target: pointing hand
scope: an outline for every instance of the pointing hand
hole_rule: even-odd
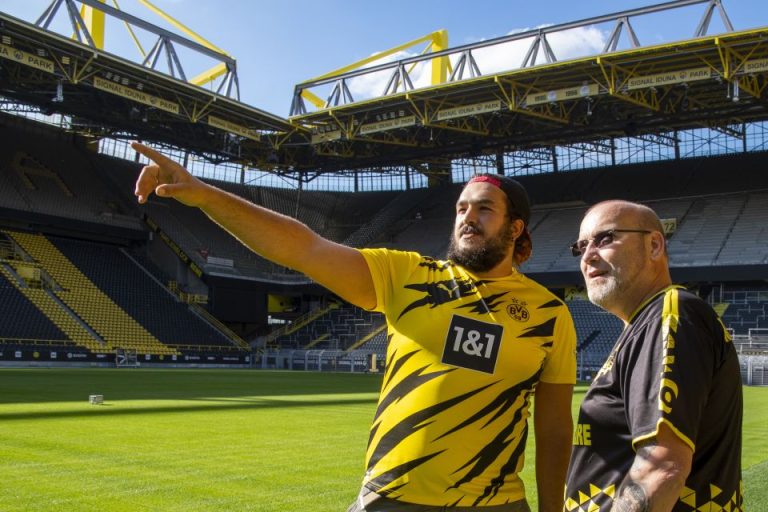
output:
[[[151,148],[134,141],[131,145],[134,150],[150,159],[151,163],[143,168],[137,180],[134,193],[138,198],[139,203],[144,204],[153,190],[158,196],[173,198],[189,206],[200,206],[203,202],[203,193],[207,187],[204,183],[193,176],[181,165]]]

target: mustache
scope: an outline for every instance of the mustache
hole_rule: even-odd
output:
[[[464,224],[459,230],[459,235],[470,234],[483,234],[483,230],[479,227],[473,224]]]

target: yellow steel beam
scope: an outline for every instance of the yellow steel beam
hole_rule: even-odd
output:
[[[388,145],[392,145],[408,147],[418,147],[421,145],[415,142],[398,139],[391,135],[389,139],[376,138],[364,136],[365,137],[356,137],[349,139],[353,141],[383,144]]]
[[[316,95],[309,90],[304,88],[301,93],[302,97],[308,100],[318,108],[324,108],[326,102]]]
[[[716,44],[723,69],[722,75],[726,81],[738,83],[738,88],[759,99],[766,87],[756,76],[746,75],[740,77],[736,74],[743,69],[746,63],[758,49],[760,45],[753,45],[745,55],[735,49],[724,43],[722,39],[717,39]]]
[[[221,63],[217,65],[189,80],[189,82],[195,85],[201,86],[213,81],[227,72],[227,68],[225,63]]]
[[[147,0],[139,0],[140,3],[153,12],[198,43],[209,49],[226,56],[231,57],[228,53],[213,44],[168,14]],[[195,85],[202,86],[210,82],[223,75],[228,71],[224,63],[220,63],[188,81]]]
[[[147,0],[139,0],[139,2],[169,23],[181,31],[200,44],[212,50],[224,55],[231,57],[228,53],[212,44],[201,36],[172,17],[151,3]]]
[[[604,75],[602,84],[611,95],[656,111],[660,107],[650,95],[629,97],[618,94],[619,76],[613,68],[620,62],[622,68],[631,67],[633,73],[638,73],[634,70],[652,61],[649,57],[660,57],[667,58],[673,55],[685,55],[688,51],[695,52],[700,50],[733,51],[730,47],[748,48],[750,55],[757,48],[764,48],[762,41],[768,36],[768,30],[764,27],[756,29],[725,35],[676,42],[646,47],[635,48],[613,53],[609,56],[592,56],[530,68],[508,70],[492,75],[487,75],[459,82],[439,84],[409,92],[409,94],[448,94],[452,91],[471,87],[476,83],[491,80],[499,84],[501,92],[505,97],[509,105],[515,105],[515,99],[509,96],[509,92],[500,84],[508,82],[509,78],[520,79],[533,75],[546,73],[551,70],[566,69],[585,64],[595,66]],[[384,98],[378,97],[355,102],[355,107],[361,109],[368,105],[379,104]],[[294,120],[310,119],[315,116],[324,116],[323,112],[294,116]],[[385,97],[394,102],[403,97],[401,93]],[[724,78],[731,80],[728,67],[724,67]],[[326,102],[319,100],[315,104],[321,107]],[[735,63],[730,63],[730,67],[735,67]],[[746,44],[754,40],[754,44]],[[725,50],[723,45],[729,46]],[[309,94],[302,96],[309,98]]]
[[[429,42],[433,51],[437,51],[448,47],[448,38],[447,31],[443,29],[431,33],[421,37],[373,55],[306,81],[305,82],[314,82],[345,73],[359,68],[388,56],[425,42]],[[443,77],[438,83],[443,83],[447,75],[448,57],[441,57],[433,60],[438,61],[438,67],[443,66],[443,70],[438,69],[438,78]],[[435,68],[433,63],[433,84],[435,79]],[[139,0],[143,2],[147,0]]]
[[[493,79],[499,87],[504,98],[509,111],[518,113],[523,115],[554,122],[561,124],[567,124],[570,120],[562,115],[562,108],[559,116],[552,113],[551,107],[547,104],[536,109],[529,107],[522,107],[520,104],[520,98],[525,98],[527,94],[531,92],[532,86],[523,86],[514,81],[497,76]],[[505,90],[505,85],[510,87],[509,91]]]
[[[432,76],[431,85],[437,85],[446,82],[448,75],[448,70],[450,63],[448,56],[432,59]],[[442,29],[432,33],[431,51],[434,53],[448,48],[448,35],[447,30]]]
[[[312,147],[313,149],[318,155],[336,157],[353,158],[356,156],[355,152],[349,143],[345,143],[342,148],[337,144],[324,143]]]
[[[146,57],[146,53],[143,48],[138,38],[132,28],[130,24],[126,21],[123,22],[131,37],[138,49],[142,57]],[[112,0],[116,8],[120,11],[120,7],[117,0]]]
[[[634,70],[627,69],[598,57],[596,61],[606,81],[605,86],[609,95],[626,102],[655,111],[660,111],[660,103],[657,94],[653,88],[643,91],[621,91],[630,78],[637,76]]]
[[[472,127],[467,121],[460,123],[464,126],[450,125],[438,122],[439,123],[426,123],[423,125],[424,127],[433,128],[475,135],[488,136],[490,132],[486,129],[481,129]]]
[[[81,7],[80,13],[85,23],[86,27],[92,38],[97,49],[104,49],[105,33],[105,15],[103,11],[87,6],[84,3]],[[106,0],[98,0],[103,4]]]
[[[739,86],[741,90],[746,92],[752,96],[756,98],[761,98],[763,93],[766,89],[766,84],[756,76],[751,76],[747,75],[739,79]]]

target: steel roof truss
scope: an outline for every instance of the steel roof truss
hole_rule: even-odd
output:
[[[623,27],[626,25],[632,48],[636,48],[640,46],[640,43],[635,32],[630,23],[628,16],[624,16],[617,19],[613,30],[603,50],[603,53],[607,53],[616,51]]]
[[[353,97],[348,87],[346,79],[342,78],[335,83],[333,88],[326,101],[324,108],[339,106],[340,103],[345,104],[354,102]]]
[[[535,66],[539,49],[541,47],[543,48],[543,52],[547,63],[553,63],[558,61],[551,47],[548,42],[544,29],[539,29],[538,33],[535,36],[526,54],[520,67],[523,68]]]
[[[466,67],[469,71],[469,75],[471,79],[482,75],[478,66],[472,54],[471,50],[466,50],[460,54],[460,56],[449,78],[449,82],[452,82],[464,79],[464,73]]]
[[[721,0],[710,0],[705,12],[694,33],[694,37],[701,37],[706,35],[708,31],[714,9],[717,8],[724,25],[728,31],[733,31],[734,29],[729,18],[722,5]]]
[[[405,68],[404,64],[400,62],[392,74],[382,95],[385,96],[397,93],[402,83],[403,92],[415,89],[408,72]]]
[[[526,86],[507,78],[497,77],[496,82],[499,86],[503,96],[507,101],[507,106],[510,111],[519,113],[523,115],[546,120],[561,124],[565,124],[570,121],[564,114],[562,106],[549,104],[543,104],[540,108],[536,109],[522,105],[520,99],[526,97],[533,89],[532,85]],[[555,107],[560,111],[558,116],[554,112]],[[505,85],[509,85],[509,91],[505,90]]]

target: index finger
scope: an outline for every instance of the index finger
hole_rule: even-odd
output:
[[[131,146],[134,150],[158,164],[161,165],[175,163],[175,162],[159,152],[141,143],[137,142],[132,142]]]

